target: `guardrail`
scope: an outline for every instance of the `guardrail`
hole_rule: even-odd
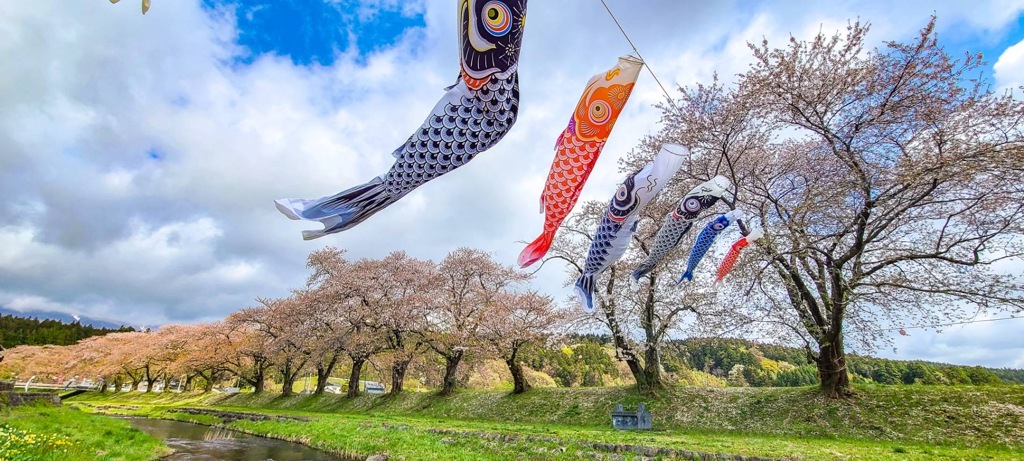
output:
[[[15,389],[22,389],[27,392],[31,389],[44,390],[69,390],[73,389],[84,390],[95,390],[99,388],[99,386],[95,384],[55,384],[39,383],[28,381],[30,382],[15,382]]]

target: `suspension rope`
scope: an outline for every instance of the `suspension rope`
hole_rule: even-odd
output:
[[[612,19],[639,59],[644,62],[648,71],[662,90],[669,104],[678,112],[679,108],[675,104],[670,94],[654,72],[649,63],[645,60],[636,46],[610,9],[605,0],[600,0],[602,4]]]
[[[608,5],[605,0],[600,0],[602,4],[612,19],[639,59],[644,62],[646,68],[663,92],[670,107],[678,113],[683,112],[675,103],[669,92],[655,73],[649,63],[645,60],[637,47],[631,39]],[[737,224],[742,235],[747,236],[750,231],[744,219],[738,219]],[[715,175],[718,175],[718,168],[716,167]],[[733,203],[729,205],[734,208],[735,204]]]

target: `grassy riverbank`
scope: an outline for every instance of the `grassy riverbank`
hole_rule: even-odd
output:
[[[1024,387],[973,387],[873,386],[858,388],[857,396],[849,401],[828,402],[816,397],[815,389],[727,389],[673,388],[654,398],[642,398],[629,388],[579,389],[539,389],[518,397],[501,392],[462,391],[447,399],[430,394],[411,394],[395,397],[298,396],[286,398],[271,395],[131,394],[105,395],[87,394],[71,399],[86,409],[190,420],[208,424],[221,423],[253,433],[293,440],[330,451],[364,454],[389,453],[401,459],[587,459],[626,451],[625,460],[642,454],[681,457],[703,452],[771,458],[823,459],[979,459],[1024,460]],[[656,431],[648,433],[623,433],[610,430],[608,411],[619,401],[631,407],[642,401],[652,410]],[[218,415],[179,413],[183,407],[274,415],[306,419],[236,420],[228,422]]]
[[[128,422],[89,414],[75,409],[58,407],[41,403],[12,409],[0,409],[0,461],[94,461],[101,460],[138,461],[154,459],[170,453],[162,442],[138,430],[131,428]]]

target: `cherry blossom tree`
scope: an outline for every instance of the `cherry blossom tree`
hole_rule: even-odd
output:
[[[404,252],[392,252],[379,262],[378,267],[380,284],[384,296],[378,306],[380,310],[379,325],[386,345],[391,354],[391,394],[398,394],[402,392],[406,373],[412,360],[425,351],[426,346],[416,332],[426,330],[426,315],[436,295],[440,279],[434,262],[410,257]]]
[[[282,396],[292,395],[295,382],[309,360],[311,347],[310,318],[303,314],[302,301],[307,299],[297,296],[287,298],[274,299],[258,298],[260,306],[243,309],[235,314],[235,319],[253,327],[257,335],[266,337],[266,351],[271,362],[276,366],[282,377]]]
[[[344,258],[344,251],[333,247],[328,247],[312,252],[307,259],[307,267],[313,271],[307,282],[305,291],[301,292],[303,310],[302,314],[310,324],[307,329],[312,347],[310,352],[317,377],[317,384],[314,394],[322,394],[340,358],[344,355],[346,341],[351,330],[345,314],[355,301],[356,286],[353,282],[353,265]]]
[[[526,379],[519,355],[524,346],[531,343],[542,344],[563,325],[567,318],[566,313],[555,308],[553,300],[534,291],[529,291],[524,293],[502,292],[495,297],[493,320],[482,324],[481,337],[495,355],[501,357],[509,368],[513,378],[513,394],[520,394],[530,389],[530,384]]]
[[[968,54],[956,59],[938,44],[934,17],[912,41],[886,43],[883,49],[865,49],[869,26],[853,21],[843,34],[819,34],[808,42],[792,38],[785,48],[770,48],[767,41],[750,45],[755,61],[732,89],[716,83],[685,89],[674,107],[665,109],[666,128],[650,142],[674,141],[690,146],[696,155],[684,171],[698,179],[724,173],[738,186],[737,205],[754,214],[747,224],[762,226],[767,233],[747,254],[758,263],[748,268],[747,277],[733,277],[729,285],[756,301],[745,304],[749,317],[758,318],[804,342],[809,360],[816,364],[825,396],[836,399],[851,392],[844,348],[851,325],[858,342],[867,347],[885,340],[885,328],[902,325],[909,319],[925,324],[967,319],[981,312],[1024,308],[1022,276],[999,270],[999,265],[1020,260],[1024,249],[1024,131],[1024,104],[1009,94],[994,94],[980,74],[980,56]]]
[[[223,322],[216,322],[188,325],[174,325],[159,329],[166,334],[174,333],[176,337],[170,344],[178,350],[167,370],[172,374],[185,376],[185,382],[180,385],[187,390],[197,377],[202,380],[204,392],[209,392],[227,369],[227,364],[232,350],[225,331],[227,327]]]
[[[236,312],[229,315],[225,320],[226,328],[218,332],[231,345],[225,365],[230,372],[253,387],[253,392],[259,394],[264,391],[266,384],[266,374],[274,364],[272,360],[273,352],[272,342],[274,338],[259,331],[258,327],[247,319],[248,315],[241,312]]]
[[[626,362],[641,392],[656,392],[664,387],[661,349],[668,336],[680,327],[679,319],[684,313],[710,320],[719,317],[721,309],[715,306],[715,294],[694,283],[678,288],[675,280],[684,270],[686,252],[699,230],[693,229],[663,261],[637,283],[632,278],[632,271],[650,254],[656,234],[664,216],[675,208],[686,192],[701,181],[677,181],[667,187],[643,210],[630,247],[623,257],[599,276],[594,296],[597,306],[593,315],[575,309],[574,322],[583,327],[604,327],[610,331],[617,359]],[[567,264],[566,286],[570,286],[581,273],[597,225],[608,206],[607,202],[589,201],[581,204],[562,225],[546,260],[561,260]],[[633,171],[650,161],[661,145],[646,142],[643,147],[631,153],[623,163],[623,170]],[[567,302],[573,306],[578,305],[574,297]],[[697,221],[693,227],[704,226],[704,221]],[[721,206],[718,210],[725,211],[727,207]]]
[[[436,297],[425,317],[426,328],[420,335],[424,342],[433,350],[445,359],[445,370],[441,395],[450,395],[455,390],[457,368],[468,352],[483,353],[480,345],[483,324],[494,321],[497,298],[501,292],[528,279],[528,275],[494,261],[491,256],[482,251],[468,248],[459,248],[448,255],[438,266],[439,282]]]
[[[24,345],[5,350],[5,360],[0,366],[0,377],[16,377],[24,382],[34,376],[41,382],[50,381],[53,377],[62,376],[74,371],[67,368],[72,359],[74,346],[30,346]]]

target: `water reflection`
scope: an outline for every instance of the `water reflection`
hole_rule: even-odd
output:
[[[135,427],[163,440],[176,453],[163,459],[177,461],[342,461],[345,459],[298,444],[253,436],[221,428],[215,428],[176,421],[135,418],[128,420]]]

